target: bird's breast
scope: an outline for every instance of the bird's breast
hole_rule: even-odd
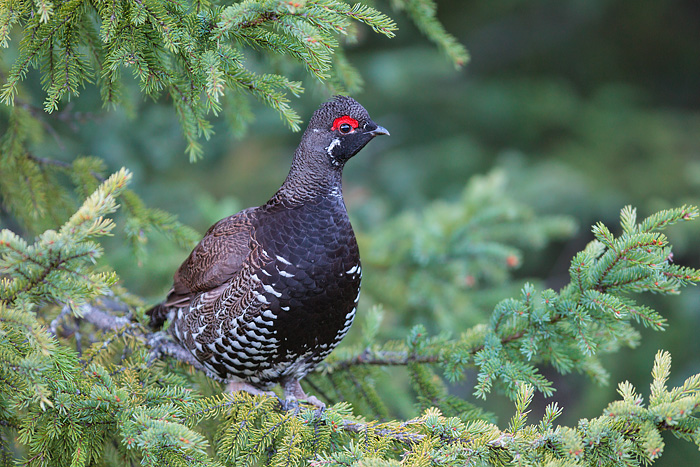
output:
[[[267,277],[267,283],[276,285],[277,292],[289,299],[311,298],[319,294],[336,295],[344,288],[356,284],[358,288],[361,275],[359,252],[353,230],[341,199],[324,198],[317,202],[278,212],[272,213],[263,225],[255,229],[255,239],[260,246],[264,257],[261,273]]]
[[[257,230],[255,239],[260,246],[264,260],[257,277],[260,281],[256,289],[259,301],[263,303],[263,308],[275,316],[275,328],[281,341],[288,341],[302,348],[315,344],[333,346],[344,336],[353,320],[359,295],[362,271],[357,243],[348,217],[341,199],[324,199],[317,203],[275,213]]]

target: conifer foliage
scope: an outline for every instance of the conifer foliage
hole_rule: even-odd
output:
[[[392,20],[372,7],[359,3],[352,5],[337,0],[249,0],[220,6],[208,1],[165,1],[161,0],[125,1],[44,1],[34,2],[11,0],[0,5],[0,45],[7,48],[13,26],[23,27],[19,56],[10,70],[0,96],[4,103],[13,104],[21,82],[34,67],[41,71],[45,93],[44,110],[53,113],[66,98],[78,96],[85,84],[94,83],[99,87],[104,106],[120,105],[124,94],[122,73],[130,72],[138,82],[143,93],[155,98],[168,93],[181,122],[191,159],[203,155],[199,137],[209,138],[212,130],[206,114],[218,114],[228,104],[227,113],[235,120],[248,113],[238,108],[246,102],[235,97],[241,93],[252,95],[278,111],[285,122],[293,129],[299,129],[300,119],[289,105],[288,94],[297,95],[303,91],[302,84],[280,74],[254,72],[247,63],[244,50],[260,50],[289,57],[303,66],[309,74],[323,81],[329,81],[341,89],[352,86],[357,74],[345,59],[339,46],[339,37],[347,37],[350,41],[357,33],[355,22],[365,23],[378,33],[392,38],[396,27]],[[446,50],[455,63],[462,64],[467,60],[465,50],[435,22],[433,1],[403,2],[425,28],[428,35]],[[421,6],[428,9],[429,16],[414,11]]]
[[[393,21],[373,7],[330,0],[212,2],[10,0],[0,4],[0,47],[20,41],[14,65],[0,69],[8,127],[0,137],[0,200],[18,228],[0,230],[0,466],[148,466],[448,466],[457,465],[630,466],[650,464],[663,453],[665,431],[700,446],[700,375],[691,376],[679,387],[668,387],[672,356],[660,350],[652,366],[648,400],[627,381],[618,385],[619,397],[598,416],[569,427],[555,424],[564,409],[552,401],[539,421],[527,418],[536,391],[551,397],[556,388],[539,370],[548,364],[560,373],[585,372],[598,382],[609,379],[599,357],[639,341],[639,325],[660,331],[667,325],[663,314],[639,302],[640,293],[674,295],[700,280],[699,270],[676,264],[663,228],[699,217],[695,205],[664,210],[639,221],[634,207],[623,208],[619,229],[596,223],[591,243],[570,262],[568,283],[556,291],[530,282],[511,298],[501,299],[481,323],[462,322],[450,333],[440,331],[445,315],[482,308],[485,290],[508,297],[507,287],[473,288],[480,283],[499,284],[522,259],[521,249],[538,247],[573,230],[569,218],[537,216],[524,205],[502,195],[505,180],[499,172],[473,180],[455,202],[434,202],[418,212],[396,216],[357,236],[366,245],[366,282],[373,308],[361,314],[362,338],[339,347],[303,384],[329,405],[324,411],[304,404],[285,411],[275,397],[222,393],[222,387],[175,358],[154,358],[148,345],[163,336],[147,330],[141,300],[120,287],[117,275],[104,258],[104,237],[118,234],[144,260],[147,233],[155,228],[176,244],[189,247],[199,236],[167,213],[147,206],[128,186],[133,175],[124,168],[107,177],[105,163],[96,157],[77,157],[70,163],[40,157],[30,152],[31,143],[48,131],[37,117],[41,112],[58,112],[66,99],[78,97],[82,86],[97,84],[105,105],[120,105],[127,88],[120,74],[131,71],[145,96],[169,96],[182,124],[191,158],[201,156],[200,137],[210,134],[210,115],[246,116],[244,95],[254,96],[277,110],[292,128],[299,123],[286,95],[301,93],[302,85],[281,74],[255,72],[248,64],[255,53],[287,57],[333,89],[355,87],[361,80],[343,55],[342,40],[355,39],[359,22],[390,38],[396,31]],[[392,4],[409,15],[457,66],[468,60],[465,50],[439,25],[432,0],[395,0]],[[513,400],[512,419],[499,423],[481,407],[449,393],[446,387],[472,371],[474,393],[479,399],[501,390]],[[387,366],[401,369],[412,386],[415,413],[398,421],[383,396]],[[409,322],[417,321],[421,306],[438,327],[414,326],[408,335],[385,338],[379,333],[382,317],[400,308]],[[36,108],[22,83],[33,69],[39,69],[44,89],[44,109]]]
[[[698,208],[689,206],[663,211],[637,223],[633,208],[622,210],[622,233],[617,238],[601,223],[593,228],[596,239],[571,261],[571,283],[557,292],[548,289],[539,294],[526,285],[520,297],[502,301],[496,308],[489,323],[476,326],[456,338],[426,336],[422,329],[414,329],[404,342],[368,343],[359,353],[341,352],[322,367],[312,380],[322,394],[339,379],[361,382],[356,394],[376,394],[368,376],[374,366],[405,365],[419,395],[422,414],[404,421],[367,420],[342,401],[323,411],[305,407],[284,412],[275,397],[220,393],[201,375],[173,362],[154,362],[142,344],[150,339],[139,318],[119,315],[104,297],[110,295],[115,276],[94,264],[102,253],[96,239],[109,233],[114,224],[110,218],[131,175],[124,169],[105,180],[60,230],[44,232],[32,245],[5,229],[0,238],[0,269],[3,275],[0,292],[0,409],[4,463],[9,466],[18,451],[27,465],[186,465],[481,465],[509,465],[515,458],[529,465],[596,465],[605,458],[607,465],[640,465],[658,458],[664,446],[660,433],[667,430],[700,445],[700,426],[696,418],[700,404],[700,374],[690,378],[680,387],[669,389],[670,355],[661,351],[656,357],[648,405],[628,382],[619,385],[620,401],[612,402],[603,415],[570,428],[553,424],[562,409],[553,402],[537,424],[527,424],[528,406],[536,389],[546,394],[553,392],[549,382],[539,375],[534,363],[549,362],[561,371],[601,369],[594,356],[633,337],[632,320],[657,328],[663,326],[663,318],[651,309],[638,306],[628,294],[644,291],[675,294],[681,286],[700,281],[700,271],[670,263],[670,245],[659,228],[698,217]],[[480,369],[474,393],[485,398],[494,383],[502,385],[515,401],[514,415],[505,429],[490,422],[490,416],[467,402],[448,395],[432,368],[441,365],[446,378],[457,379],[468,366]],[[93,333],[91,346],[82,353],[74,345],[78,333]],[[53,309],[62,304],[63,310],[47,325]],[[66,317],[71,313],[85,322]]]

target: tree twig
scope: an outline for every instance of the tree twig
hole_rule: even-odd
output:
[[[353,420],[344,419],[342,422],[341,428],[346,431],[354,433],[370,432],[377,436],[388,437],[396,441],[406,444],[416,444],[422,441],[426,435],[418,433],[397,430],[387,427],[376,426],[375,424],[369,423],[365,423]],[[401,425],[404,426],[410,424],[410,420]]]
[[[346,370],[354,366],[364,365],[387,366],[405,366],[411,363],[435,363],[439,362],[439,355],[418,355],[403,351],[386,351],[372,352],[367,349],[357,356],[336,362],[323,364],[321,371],[336,370]]]

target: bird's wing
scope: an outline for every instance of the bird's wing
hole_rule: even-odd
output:
[[[213,290],[225,285],[230,280],[240,271],[245,260],[250,252],[252,229],[252,222],[256,216],[258,208],[248,208],[234,215],[221,220],[212,226],[175,273],[173,287],[163,305],[180,307],[188,305],[190,301],[196,294]]]

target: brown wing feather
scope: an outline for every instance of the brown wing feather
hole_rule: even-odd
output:
[[[175,274],[173,287],[164,304],[168,306],[187,306],[194,295],[203,292],[209,291],[220,287],[231,279],[241,268],[244,261],[250,252],[251,231],[252,221],[256,215],[257,208],[248,208],[232,216],[222,219],[211,227],[200,242],[193,250]]]

